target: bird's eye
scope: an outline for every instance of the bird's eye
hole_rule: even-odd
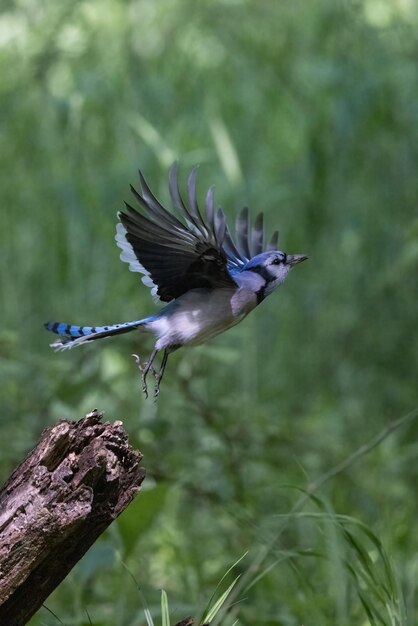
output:
[[[272,264],[277,265],[281,264],[282,263],[282,259],[278,257],[276,257],[272,260]]]

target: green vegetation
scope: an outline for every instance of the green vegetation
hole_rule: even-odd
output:
[[[110,626],[141,626],[153,621],[173,624],[187,615],[201,616],[223,573],[248,550],[248,555],[229,572],[213,602],[241,575],[213,623],[267,626],[402,626],[418,623],[418,510],[417,491],[418,421],[411,416],[389,434],[384,426],[417,408],[418,296],[418,85],[416,75],[418,15],[414,0],[287,0],[259,2],[248,0],[4,0],[0,14],[0,94],[1,100],[0,199],[0,374],[1,378],[0,473],[4,479],[46,426],[63,417],[77,419],[97,405],[110,420],[122,419],[134,445],[142,450],[148,474],[144,490],[51,597],[43,608],[30,624]],[[198,162],[200,196],[214,181],[217,199],[232,218],[244,204],[265,211],[270,228],[281,228],[281,248],[311,258],[293,272],[286,284],[242,324],[203,347],[171,356],[158,405],[144,401],[132,352],[147,354],[152,342],[132,335],[62,353],[53,353],[42,324],[46,319],[98,325],[137,319],[154,309],[148,291],[120,260],[114,240],[115,213],[129,197],[129,183],[136,183],[138,166],[166,202],[166,173],[173,159],[179,159],[182,178]],[[341,463],[383,431],[388,435],[340,467]],[[227,616],[223,608],[237,602]]]

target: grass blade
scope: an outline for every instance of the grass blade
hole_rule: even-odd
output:
[[[166,592],[163,589],[161,592],[161,604],[162,622],[162,626],[170,626],[170,621],[168,605],[168,600]]]
[[[204,610],[200,619],[199,623],[204,623],[208,621],[208,614],[211,606],[217,593],[223,582],[229,574],[247,555],[249,551],[247,551],[231,565],[222,577],[218,583],[207,604]]]
[[[202,621],[203,623],[205,622],[210,623],[216,616],[222,607],[241,575],[238,575],[228,588],[219,598],[212,607],[207,613]]]

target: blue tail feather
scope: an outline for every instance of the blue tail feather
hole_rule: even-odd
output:
[[[114,335],[130,332],[136,329],[152,319],[153,318],[144,318],[146,319],[105,326],[90,326],[72,325],[59,322],[46,322],[44,325],[47,330],[59,335],[59,339],[50,346],[59,349],[64,349],[71,348],[77,345],[98,339]]]

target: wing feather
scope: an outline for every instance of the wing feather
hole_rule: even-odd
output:
[[[180,215],[183,215],[187,224],[191,230],[209,240],[210,235],[207,229],[201,229],[202,218],[191,209],[189,210],[184,202],[179,189],[177,170],[177,163],[174,163],[169,172],[169,191],[174,208],[176,208]]]
[[[278,249],[279,231],[276,230],[272,235],[265,249],[267,251],[271,251],[276,250]]]
[[[264,232],[264,218],[263,213],[259,213],[256,217],[252,228],[251,235],[251,253],[253,257],[263,252]]]
[[[215,214],[214,205],[214,187],[213,185],[208,189],[205,200],[206,216],[206,220],[210,231],[213,233],[214,227],[214,212]]]
[[[226,228],[227,225],[225,216],[220,206],[216,211],[214,219],[214,229],[217,242],[221,245],[223,244],[225,238]]]
[[[205,239],[209,236],[208,230],[204,222],[197,202],[196,191],[196,181],[198,166],[195,166],[192,170],[188,178],[187,183],[188,195],[190,207],[190,212],[194,219],[193,222],[198,230]]]
[[[249,235],[249,215],[248,208],[244,207],[241,211],[236,220],[236,225],[235,225],[237,241],[238,249],[241,255],[245,260],[249,260],[252,256],[249,248],[248,233]]]

